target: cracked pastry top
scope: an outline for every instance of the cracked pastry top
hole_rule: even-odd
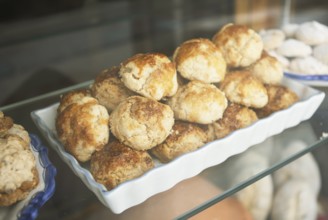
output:
[[[231,24],[227,24],[220,29],[213,37],[212,40],[216,46],[220,49],[227,63],[228,67],[236,68],[241,67],[246,67],[250,65],[260,58],[263,48],[263,42],[259,34],[254,31],[246,26],[242,25]]]
[[[114,136],[121,142],[137,150],[147,150],[163,142],[169,134],[174,123],[174,115],[172,110],[169,106],[152,99],[140,96],[131,96],[119,104],[110,115],[110,129]]]
[[[173,59],[176,64],[177,71],[185,78],[189,80],[197,80],[201,81],[205,83],[217,83],[223,80],[225,75],[227,66],[225,61],[219,48],[215,46],[213,42],[207,39],[203,38],[196,39],[192,39],[184,42],[178,47],[176,49],[173,56]]]
[[[131,57],[125,61],[121,63],[119,74],[125,86],[131,90],[143,96],[157,100],[160,100],[165,97],[169,97],[175,94],[178,88],[177,77],[176,69],[174,64],[166,55],[158,53],[149,53],[145,54],[137,54]]]
[[[83,96],[80,91],[73,91],[66,94],[62,97],[60,105],[58,109],[64,109],[60,112],[58,112],[56,120],[56,128],[58,136],[64,147],[71,154],[78,160],[82,162],[88,161],[93,153],[101,149],[109,141],[109,128],[108,124],[109,120],[109,116],[106,108],[98,103],[97,99],[91,97],[87,94]],[[71,101],[74,96],[78,96],[78,99]],[[61,105],[67,106],[64,108]],[[69,105],[67,100],[69,100]]]

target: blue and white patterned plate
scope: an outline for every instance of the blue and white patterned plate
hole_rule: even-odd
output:
[[[302,82],[302,83],[307,85],[314,86],[323,87],[328,86],[328,74],[319,74],[315,75],[305,74],[293,73],[289,72],[285,72],[284,75],[288,77],[296,80]]]

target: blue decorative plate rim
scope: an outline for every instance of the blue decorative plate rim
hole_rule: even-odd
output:
[[[38,215],[39,210],[45,203],[47,201],[51,198],[54,193],[55,189],[55,178],[57,171],[50,161],[48,157],[48,150],[41,142],[37,135],[33,134],[29,134],[31,140],[32,150],[39,153],[39,160],[40,164],[44,169],[42,175],[44,182],[45,186],[43,190],[37,192],[32,196],[30,200],[22,209],[17,215],[17,220],[31,220],[35,219]]]
[[[286,72],[283,73],[288,77],[299,80],[316,81],[328,81],[328,74],[312,75],[306,75],[294,73]]]

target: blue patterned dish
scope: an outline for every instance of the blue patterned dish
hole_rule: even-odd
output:
[[[313,86],[328,86],[328,74],[320,74],[314,75],[306,74],[302,74],[286,72],[283,74],[288,77],[299,81],[305,84]]]

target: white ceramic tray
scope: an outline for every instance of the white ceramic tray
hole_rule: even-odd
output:
[[[158,193],[169,189],[182,180],[195,176],[205,169],[212,166],[220,164],[230,157],[245,151],[251,146],[259,143],[271,136],[279,133],[288,128],[296,125],[312,116],[323,100],[325,95],[324,93],[292,80],[285,78],[282,83],[290,88],[298,94],[300,100],[289,108],[275,113],[268,117],[260,120],[248,127],[236,131],[222,139],[214,141],[193,152],[185,154],[166,164],[157,163],[156,167],[146,173],[140,177],[126,182],[122,184],[110,191],[107,191],[104,186],[96,182],[89,171],[87,165],[82,165],[70,154],[66,152],[57,137],[55,127],[55,120],[58,103],[52,105],[43,109],[36,110],[31,113],[31,117],[40,130],[60,156],[82,180],[90,190],[94,192],[101,202],[115,213],[120,213],[131,207],[141,203],[150,197]]]

